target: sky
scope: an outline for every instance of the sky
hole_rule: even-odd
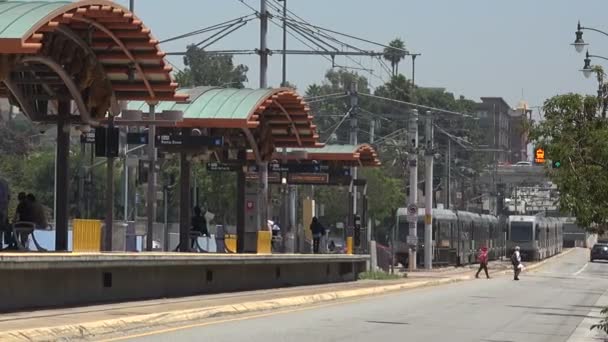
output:
[[[503,97],[514,108],[522,98],[532,107],[539,106],[549,97],[568,92],[595,94],[598,83],[593,79],[585,79],[580,71],[583,64],[583,55],[576,53],[572,46],[577,20],[583,25],[608,31],[608,0],[403,0],[288,0],[288,8],[299,16],[316,25],[384,44],[397,37],[403,39],[410,51],[423,54],[416,61],[416,84],[421,86],[442,87],[455,94],[479,101],[479,97]],[[160,40],[252,13],[240,0],[135,0],[135,12]],[[320,82],[332,63],[319,56],[288,56],[287,79],[303,93],[309,84]],[[259,47],[259,21],[253,21],[208,49],[214,50],[235,49],[254,49]],[[586,30],[584,37],[592,54],[608,56],[608,37]],[[372,86],[378,86],[389,78],[385,71],[368,57],[354,57],[367,68],[375,68],[372,76],[366,71],[360,71],[369,79]],[[258,55],[235,56],[235,61],[249,66],[248,87],[257,87],[259,82]],[[269,58],[269,86],[279,86],[281,79],[281,56],[277,54]],[[187,44],[196,43],[209,35],[168,43],[161,46],[164,51],[184,51]],[[282,44],[280,27],[269,23],[269,49],[280,50]],[[400,69],[407,77],[411,78],[411,60],[407,59],[400,64]],[[289,36],[288,49],[309,49]],[[380,50],[383,48],[364,43],[356,43],[356,46],[368,50]],[[352,61],[342,58],[336,58],[337,65],[358,66]],[[177,67],[184,67],[180,57],[168,57]],[[257,9],[260,4],[260,0],[241,0]],[[593,60],[594,64],[602,64],[603,60]],[[128,5],[128,0],[119,0],[121,4]],[[276,0],[267,0],[275,5]]]

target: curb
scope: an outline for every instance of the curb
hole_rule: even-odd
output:
[[[288,308],[346,299],[376,295],[403,290],[435,286],[459,282],[474,279],[473,273],[447,278],[419,281],[397,284],[323,293],[319,294],[280,298],[272,300],[255,301],[238,304],[177,311],[164,312],[79,324],[8,331],[0,333],[0,341],[24,341],[33,342],[80,339],[101,338],[106,338],[119,333],[124,334],[151,327],[158,327],[176,325],[212,318]],[[549,261],[568,254],[575,249],[571,249],[551,258],[542,261],[525,269],[530,271],[540,267]],[[504,270],[493,274],[509,274],[512,270]]]
[[[119,333],[123,334],[151,327],[158,327],[176,325],[213,318],[272,310],[282,309],[352,298],[370,296],[402,290],[435,286],[473,279],[470,275],[463,276],[426,281],[417,281],[406,283],[366,288],[292,297],[280,298],[272,300],[257,301],[231,305],[225,305],[212,307],[134,316],[130,317],[71,325],[8,331],[0,334],[0,341],[26,341],[31,342],[99,338],[109,337]]]

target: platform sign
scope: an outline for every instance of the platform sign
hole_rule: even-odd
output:
[[[128,132],[127,135],[127,144],[132,145],[147,145],[148,143],[148,133],[146,132]]]
[[[329,184],[329,174],[325,173],[299,173],[297,174],[288,174],[288,183],[293,184]]]
[[[235,172],[241,169],[242,165],[235,163],[223,163],[211,162],[206,164],[207,171],[212,172]]]
[[[318,164],[280,164],[277,163],[273,164],[269,164],[269,171],[272,172],[297,173],[317,173],[322,171],[322,166]]]
[[[417,205],[413,204],[410,204],[407,209],[407,214],[408,212],[407,218],[408,222],[414,222],[414,224],[417,220],[418,213],[418,209]]]
[[[158,145],[161,146],[173,146],[198,147],[222,147],[224,143],[224,138],[221,136],[188,136],[176,134],[163,134],[156,137]]]
[[[416,246],[418,241],[417,236],[413,236],[409,235],[407,237],[407,244],[411,246]]]
[[[81,143],[94,144],[95,142],[95,132],[96,131],[92,130],[88,132],[86,132],[81,134],[80,139]]]

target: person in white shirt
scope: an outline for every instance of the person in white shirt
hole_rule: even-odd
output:
[[[521,260],[520,247],[516,246],[514,252],[511,257],[511,261],[514,269],[514,280],[518,281],[519,279],[519,275],[523,267],[522,268]]]

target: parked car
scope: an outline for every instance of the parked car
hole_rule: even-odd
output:
[[[530,166],[532,165],[531,162],[527,161],[521,161],[517,162],[514,166]]]
[[[603,243],[597,242],[592,248],[590,254],[590,261],[592,262],[595,260],[608,260],[608,243]]]

